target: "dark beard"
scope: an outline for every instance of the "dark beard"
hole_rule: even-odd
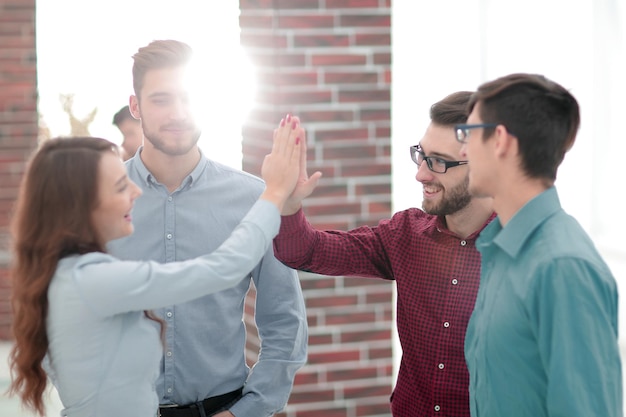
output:
[[[426,213],[434,215],[443,216],[454,214],[467,206],[470,202],[472,197],[471,196],[468,189],[469,185],[469,176],[466,176],[463,182],[450,189],[446,189],[444,198],[436,205],[432,205],[425,201],[423,204],[423,209]]]
[[[145,140],[149,141],[154,148],[165,154],[170,156],[174,156],[185,155],[194,148],[197,144],[201,134],[201,130],[195,130],[191,139],[184,147],[172,146],[168,146],[165,141],[161,140],[160,136],[151,132],[146,132],[144,129],[144,134]]]

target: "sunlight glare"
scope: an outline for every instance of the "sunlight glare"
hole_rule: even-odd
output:
[[[211,14],[207,15],[204,3],[193,0],[178,0],[176,9],[163,0],[139,0],[132,2],[113,0],[102,3],[87,3],[76,0],[58,0],[54,2],[37,1],[37,42],[39,111],[52,136],[66,136],[70,134],[69,116],[63,111],[59,96],[71,94],[74,98],[73,112],[78,119],[85,119],[97,107],[96,115],[89,125],[89,133],[121,144],[122,135],[112,124],[112,116],[127,103],[132,93],[132,55],[141,47],[156,39],[178,39],[192,46],[198,62],[197,89],[193,89],[196,107],[197,120],[205,129],[198,145],[209,158],[237,168],[241,168],[241,123],[250,110],[254,91],[251,65],[246,61],[239,43],[238,2],[217,2],[211,6]]]
[[[241,126],[251,109],[254,97],[255,85],[251,70],[251,66],[240,47],[236,47],[222,53],[213,50],[195,49],[193,62],[190,69],[188,82],[192,105],[197,122],[202,128],[203,133],[200,140],[200,147],[212,159],[212,152],[219,150],[220,158],[214,158],[230,166],[241,168],[242,150],[241,144],[242,138]],[[215,65],[215,60],[220,57],[229,57],[225,62],[229,65]]]

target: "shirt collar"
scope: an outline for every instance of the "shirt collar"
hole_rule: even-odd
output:
[[[143,144],[138,150],[134,157],[127,161],[127,168],[129,171],[133,170],[137,172],[139,177],[145,186],[149,187],[152,186],[158,182],[147,168],[140,157],[143,148]],[[208,160],[200,149],[198,147],[201,157],[197,165],[192,171],[181,183],[180,190],[186,186],[191,186],[191,184],[201,178],[202,173],[208,164]]]
[[[451,236],[458,237],[457,235],[452,232],[448,229],[446,221],[445,216],[436,216],[435,225],[438,231],[447,234]],[[485,222],[479,229],[475,231],[463,240],[472,240],[476,239],[483,229],[496,217],[496,213],[492,213],[488,219]]]
[[[503,229],[499,217],[487,227],[480,236],[477,243],[481,247],[485,247],[492,243],[496,244],[511,257],[516,257],[526,242],[538,227],[554,214],[562,209],[555,186],[552,186],[529,201],[514,215]]]

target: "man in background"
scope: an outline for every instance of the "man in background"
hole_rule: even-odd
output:
[[[114,125],[119,129],[123,136],[123,140],[120,146],[122,151],[122,156],[124,160],[126,160],[134,156],[137,150],[142,143],[143,139],[143,134],[140,120],[134,118],[130,112],[128,104],[123,107],[114,115],[112,123]]]

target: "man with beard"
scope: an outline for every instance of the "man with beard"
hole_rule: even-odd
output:
[[[156,387],[160,402],[159,412],[161,417],[253,417],[273,415],[284,407],[289,396],[296,371],[305,364],[308,333],[304,300],[296,272],[276,260],[270,248],[265,256],[240,284],[230,289],[186,303],[160,309],[155,313],[166,321],[165,348]],[[265,188],[262,179],[209,160],[197,146],[201,132],[194,118],[186,75],[191,69],[192,50],[187,44],[173,40],[157,40],[138,50],[133,57],[133,94],[130,98],[130,110],[135,118],[141,120],[145,144],[127,163],[128,176],[143,189],[143,195],[136,200],[133,212],[135,232],[132,236],[111,242],[108,250],[121,259],[153,260],[165,263],[190,259],[213,251],[228,237]],[[242,318],[246,295],[251,278],[257,292],[255,316],[262,351],[252,373],[246,364],[245,357],[246,330]],[[296,120],[285,124],[294,129]]]
[[[284,207],[280,233],[274,240],[275,256],[292,268],[333,276],[346,275],[396,280],[397,289],[397,327],[403,352],[397,382],[391,397],[391,407],[394,417],[435,416],[469,417],[469,379],[463,352],[465,330],[473,308],[479,284],[480,256],[475,247],[476,237],[493,217],[491,198],[471,198],[468,189],[467,161],[460,160],[461,145],[455,138],[454,125],[466,122],[470,92],[457,92],[432,105],[430,112],[431,122],[419,144],[410,148],[411,156],[418,167],[416,180],[423,184],[423,210],[413,208],[396,213],[391,219],[384,220],[374,227],[363,226],[349,231],[320,231],[313,228],[304,217],[301,201],[312,193],[321,175],[318,171],[309,177],[306,171],[306,154],[302,157],[300,177],[296,188]]]

